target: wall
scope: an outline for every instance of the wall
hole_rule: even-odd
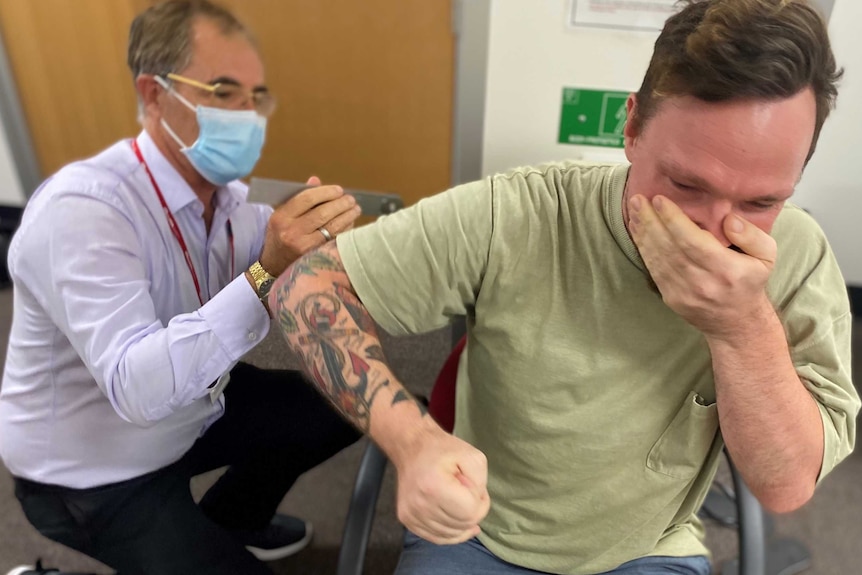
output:
[[[4,38],[0,33],[0,206],[18,208],[23,207],[29,192],[35,189],[41,179],[41,175],[30,143],[29,130],[21,110],[16,87],[6,53]],[[8,231],[8,222],[0,218],[0,231]],[[10,213],[21,210],[0,210],[4,212],[4,217],[8,219]],[[1,262],[5,266],[5,256]],[[17,225],[17,218],[13,225]]]
[[[23,206],[25,202],[25,196],[20,181],[18,172],[16,168],[6,135],[7,133],[4,125],[2,116],[0,116],[0,205]]]
[[[583,27],[569,28],[566,24],[572,0],[542,0],[536,3],[517,0],[493,0],[491,12],[482,170],[486,174],[516,166],[566,158],[625,161],[622,152],[614,149],[556,144],[563,86],[630,91],[636,90],[646,69],[658,32],[622,31]],[[860,240],[858,219],[862,218],[862,177],[851,167],[862,151],[862,43],[856,30],[862,19],[862,3],[857,0],[835,0],[829,27],[837,60],[846,68],[838,108],[823,130],[818,151],[799,186],[795,201],[810,211],[825,229],[849,284],[862,285],[862,256],[858,256]]]
[[[11,206],[24,206],[24,192],[21,188],[21,181],[18,176],[18,171],[15,167],[15,162],[12,156],[12,150],[10,150],[2,115],[0,115],[0,205]]]
[[[483,172],[490,173],[519,165],[569,158],[625,160],[622,152],[614,149],[556,144],[558,130],[563,86],[628,91],[636,91],[648,64],[657,32],[627,31],[580,27],[567,28],[570,0],[546,0],[527,2],[520,0],[492,0],[483,158]]]
[[[840,86],[837,107],[824,126],[815,156],[813,157],[799,186],[795,201],[810,211],[825,230],[838,259],[848,284],[862,287],[862,264],[860,222],[862,218],[862,177],[856,168],[862,158],[862,67],[862,41],[857,30],[862,19],[862,3],[857,0],[836,0],[830,23],[830,32],[833,49],[839,64],[845,68],[845,75]]]

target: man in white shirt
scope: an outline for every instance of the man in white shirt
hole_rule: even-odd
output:
[[[126,575],[136,573],[270,573],[261,561],[281,558],[306,546],[311,536],[310,524],[274,512],[298,476],[353,442],[359,437],[296,372],[261,370],[238,361],[267,334],[271,320],[265,301],[271,281],[299,256],[352,226],[361,210],[339,186],[323,186],[313,177],[309,188],[277,208],[246,203],[247,187],[237,179],[248,175],[258,159],[274,101],[265,87],[263,65],[251,35],[228,11],[204,1],[173,1],[150,8],[134,19],[127,57],[135,81],[144,129],[135,139],[120,141],[94,157],[71,164],[46,181],[31,197],[9,251],[9,270],[14,283],[14,314],[0,400],[0,455],[15,478],[16,493],[30,522],[44,535],[95,558]],[[224,465],[229,468],[197,505],[189,492],[189,477]]]

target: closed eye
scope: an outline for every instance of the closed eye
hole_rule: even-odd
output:
[[[746,204],[748,208],[755,211],[767,211],[774,208],[777,204],[773,202],[750,202]]]
[[[697,191],[697,188],[693,186],[687,185],[677,181],[673,180],[671,180],[672,184],[677,188],[684,191]]]

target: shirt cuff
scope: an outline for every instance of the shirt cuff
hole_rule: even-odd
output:
[[[271,320],[266,310],[246,278],[245,274],[241,274],[226,286],[199,310],[201,316],[221,343],[233,362],[237,361],[266,337],[271,325]]]

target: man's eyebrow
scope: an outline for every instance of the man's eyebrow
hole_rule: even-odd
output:
[[[241,83],[235,79],[231,77],[225,76],[220,76],[209,81],[208,83],[211,85],[220,84],[227,85],[231,85],[241,87]],[[258,93],[261,92],[268,92],[269,90],[266,85],[259,85],[252,88],[252,92]]]
[[[679,164],[673,161],[659,163],[664,173],[676,179],[684,180],[684,184],[710,191],[714,190],[713,186],[706,180],[700,176],[689,172]]]
[[[683,180],[680,183],[714,193],[718,191],[706,180],[700,176],[690,172],[677,163],[672,161],[670,162],[661,162],[660,165],[663,172],[667,175],[672,176],[674,180]],[[794,192],[794,188],[787,191],[778,191],[774,193],[769,193],[747,200],[750,202],[761,202],[776,203],[786,201]]]

